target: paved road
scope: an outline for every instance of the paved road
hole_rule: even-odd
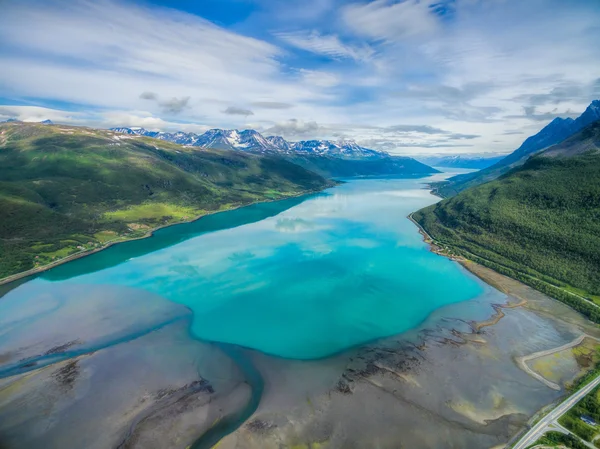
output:
[[[600,375],[590,383],[569,397],[543,418],[522,437],[516,444],[512,446],[512,449],[524,449],[533,444],[548,430],[547,427],[565,413],[594,388],[600,384]]]
[[[563,432],[565,434],[570,435],[568,434],[575,436],[575,437],[580,439],[582,443],[591,449],[598,449],[593,444],[579,437],[558,423],[558,421],[554,421],[556,422],[553,422],[552,426],[556,427],[555,431],[556,430]]]

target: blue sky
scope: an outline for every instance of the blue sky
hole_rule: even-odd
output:
[[[577,116],[600,92],[600,0],[259,0],[143,1],[89,0],[55,1],[17,0],[4,3],[0,23],[0,119],[12,117],[33,121],[48,119],[61,123],[100,126],[141,126],[152,129],[202,132],[210,128],[250,128],[296,140],[314,138],[352,138],[363,145],[400,154],[480,153],[509,152],[556,116]]]

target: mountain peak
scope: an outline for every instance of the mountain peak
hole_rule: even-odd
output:
[[[247,129],[240,131],[236,129],[228,130],[213,128],[200,135],[178,131],[174,133],[149,131],[138,127],[118,127],[110,130],[122,133],[146,136],[185,145],[226,150],[238,150],[253,153],[259,153],[288,154],[293,153],[331,156],[348,159],[379,159],[389,157],[387,153],[362,147],[353,140],[349,139],[341,139],[337,142],[326,140],[309,140],[292,143],[279,136],[269,136],[265,138],[260,132],[252,129]]]
[[[570,123],[574,121],[573,119],[569,117],[565,118],[561,117],[555,117],[546,127],[562,126],[566,124]]]
[[[575,120],[578,126],[577,130],[582,129],[588,125],[600,119],[600,100],[595,100],[591,102],[591,103],[580,117]]]

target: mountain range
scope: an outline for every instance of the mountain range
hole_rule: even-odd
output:
[[[110,129],[114,132],[149,137],[188,146],[225,150],[233,150],[262,155],[276,155],[325,177],[339,177],[389,175],[421,176],[439,171],[410,157],[393,156],[385,152],[362,147],[352,140],[309,140],[290,142],[280,136],[265,136],[254,130],[234,130],[212,129],[202,134],[179,132],[172,133],[152,131],[137,127],[129,128],[122,127]]]
[[[325,140],[309,140],[294,142],[290,142],[279,136],[269,136],[265,137],[257,131],[249,129],[244,131],[219,129],[211,129],[202,134],[179,132],[172,133],[157,131],[151,131],[138,127],[121,127],[110,129],[113,131],[131,135],[138,135],[155,138],[183,145],[226,150],[237,150],[260,154],[271,153],[285,154],[320,155],[348,158],[385,158],[390,156],[386,153],[361,147],[352,140],[341,140],[337,141]]]
[[[493,180],[512,169],[525,163],[530,156],[564,140],[580,131],[590,124],[600,119],[600,100],[594,100],[577,119],[557,117],[536,134],[526,139],[518,149],[491,166],[477,172],[459,175],[451,178],[447,181],[434,185],[435,192],[444,197],[452,196],[470,187],[474,187]]]

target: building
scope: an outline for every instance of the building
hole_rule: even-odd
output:
[[[592,426],[596,426],[596,423],[594,419],[586,415],[583,415],[579,418],[583,421],[588,424]]]

